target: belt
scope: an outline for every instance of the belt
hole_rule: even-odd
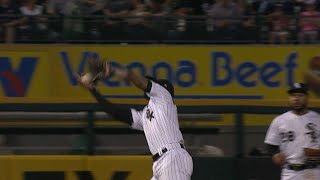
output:
[[[308,161],[303,164],[288,164],[287,168],[291,170],[300,171],[306,169],[313,169],[319,167],[319,162],[313,162]]]
[[[161,156],[158,152],[157,154],[156,154],[152,156],[153,162],[157,161]],[[163,155],[165,153],[169,150],[167,148],[163,148],[161,151]],[[180,147],[184,149],[185,149],[185,146],[182,144],[180,144]]]
[[[288,164],[287,168],[291,170],[297,171],[301,171],[302,170],[307,169],[307,165],[305,164]]]

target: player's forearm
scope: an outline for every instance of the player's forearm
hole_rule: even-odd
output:
[[[142,76],[139,76],[133,72],[125,68],[115,68],[114,70],[114,74],[121,78],[129,81],[133,83],[134,85],[142,90],[146,90],[148,85],[148,79]]]
[[[129,73],[129,75],[127,79],[130,81],[137,87],[144,91],[147,89],[148,85],[148,81],[145,77],[139,76],[133,73]]]
[[[275,154],[280,152],[279,147],[280,146],[278,146],[267,144],[267,151],[270,156],[271,156]]]
[[[285,165],[286,159],[284,154],[280,152],[279,146],[268,144],[267,145],[267,149],[268,153],[271,157],[272,158],[272,162],[277,165],[282,166],[284,163]]]
[[[90,89],[91,94],[94,96],[98,103],[102,106],[104,111],[109,114],[113,116],[115,119],[126,123],[130,125],[131,126],[133,122],[132,113],[131,115],[131,110],[127,108],[126,109],[118,107],[117,105],[113,104],[107,100],[94,88],[92,89]]]

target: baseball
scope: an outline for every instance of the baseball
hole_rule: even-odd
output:
[[[90,84],[92,80],[93,77],[92,77],[91,73],[87,73],[81,77],[81,82],[85,84]]]

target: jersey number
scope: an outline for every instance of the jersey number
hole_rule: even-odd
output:
[[[283,142],[290,142],[295,140],[295,135],[294,131],[289,131],[287,132],[282,132],[280,133],[282,141]]]

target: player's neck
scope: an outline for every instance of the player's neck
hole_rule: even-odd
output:
[[[307,114],[309,110],[306,108],[305,109],[299,110],[293,110],[293,113],[299,116],[306,114]]]

